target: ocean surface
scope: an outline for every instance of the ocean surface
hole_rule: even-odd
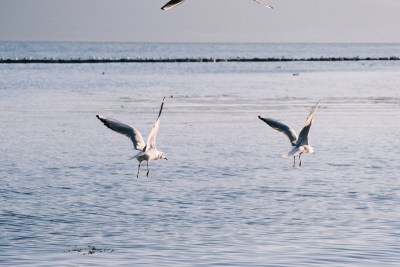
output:
[[[400,266],[400,61],[357,61],[353,62],[173,63],[48,64],[0,64],[0,266]],[[173,44],[13,43],[0,43],[0,57],[8,58],[173,57],[229,57],[400,56],[400,44]],[[137,161],[128,159],[135,154],[129,139],[110,130],[97,120],[96,114],[110,116],[136,127],[146,139],[156,119],[163,96],[167,96],[156,145],[169,159],[150,162],[150,177],[146,177],[143,163],[141,177],[136,178]],[[278,119],[299,131],[311,108],[320,98],[321,103],[310,131],[310,141],[317,154],[302,156],[303,166],[294,168],[292,160],[279,156],[291,149],[288,139],[258,119],[258,114]]]

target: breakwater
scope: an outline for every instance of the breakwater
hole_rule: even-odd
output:
[[[389,57],[321,57],[299,58],[276,57],[266,58],[245,58],[241,57],[233,58],[208,58],[204,57],[196,58],[131,58],[90,58],[86,59],[76,58],[67,59],[45,58],[40,59],[28,58],[16,58],[12,59],[8,58],[7,59],[3,58],[0,59],[0,64],[81,64],[104,63],[195,63],[226,62],[305,62],[310,61],[315,62],[322,61],[320,62],[335,61],[399,61],[400,57],[394,56]]]

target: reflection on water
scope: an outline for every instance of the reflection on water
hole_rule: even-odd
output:
[[[302,64],[282,66],[279,72],[257,65],[231,65],[227,71],[223,65],[185,67],[176,65],[151,66],[117,65],[42,66],[0,66],[1,151],[0,158],[0,229],[0,264],[9,265],[52,266],[56,265],[89,266],[147,265],[152,266],[211,266],[216,265],[249,266],[355,266],[396,266],[399,261],[399,163],[398,159],[400,108],[398,68],[371,69],[359,65],[353,71],[302,71]],[[157,112],[159,100],[167,96],[157,143],[170,160],[152,162],[152,177],[136,179],[137,162],[128,160],[134,153],[129,140],[112,132],[97,121],[95,114],[109,115],[138,128],[146,138]],[[257,115],[272,116],[299,130],[311,107],[318,99],[322,100],[310,133],[310,141],[317,155],[303,156],[303,168],[293,168],[291,161],[279,157],[290,148],[286,138],[258,120]],[[112,249],[114,253],[68,253],[75,248],[88,248]],[[259,67],[266,72],[251,72]],[[292,76],[293,68],[301,75]]]

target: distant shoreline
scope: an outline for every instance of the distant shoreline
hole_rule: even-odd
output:
[[[38,59],[30,58],[0,59],[0,64],[71,64],[106,63],[194,63],[227,62],[306,62],[310,61],[314,62],[343,61],[399,61],[400,57],[394,56],[389,57],[321,57],[299,58],[276,57],[262,58],[244,58],[240,57],[234,58],[207,58],[203,57],[193,58],[100,58],[82,59],[78,58],[64,59],[46,58]]]

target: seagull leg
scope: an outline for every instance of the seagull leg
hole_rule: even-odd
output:
[[[302,165],[301,160],[301,154],[303,153],[300,153],[299,155],[299,159],[300,163],[299,161],[299,167],[303,166]]]
[[[294,160],[293,167],[295,167],[295,157],[294,155]]]
[[[149,173],[149,169],[148,160],[147,163],[147,172],[146,176],[148,177]]]
[[[137,179],[139,177],[140,169],[141,162],[139,162],[137,174]]]

